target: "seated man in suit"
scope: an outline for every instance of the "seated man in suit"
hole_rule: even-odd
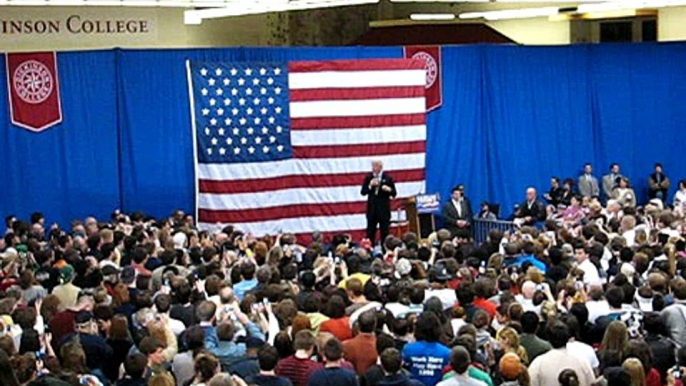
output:
[[[546,217],[546,207],[538,198],[536,188],[531,187],[526,190],[526,201],[521,204],[515,215],[515,222],[520,225],[534,225],[536,222],[545,221]]]
[[[464,195],[463,187],[459,185],[452,189],[451,196],[451,200],[444,205],[442,209],[442,217],[445,229],[449,230],[454,237],[458,229],[468,229],[471,225],[473,215],[471,205],[468,199]]]

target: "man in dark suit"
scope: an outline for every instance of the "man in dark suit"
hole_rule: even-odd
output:
[[[445,229],[449,230],[454,237],[458,229],[469,229],[471,226],[473,215],[471,204],[464,194],[463,186],[459,185],[452,189],[451,196],[451,200],[444,205],[442,209],[442,217]]]
[[[372,172],[366,175],[361,190],[361,194],[368,196],[366,216],[367,216],[367,237],[374,245],[376,230],[378,225],[381,235],[381,241],[383,242],[389,233],[391,210],[390,200],[397,195],[395,185],[392,177],[383,171],[383,163],[379,160],[372,161]]]
[[[536,188],[531,187],[526,190],[526,201],[521,204],[515,216],[515,222],[518,222],[522,225],[534,225],[536,222],[545,221],[546,217],[546,207],[538,198]]]

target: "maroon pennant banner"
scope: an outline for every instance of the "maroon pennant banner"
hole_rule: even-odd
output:
[[[56,56],[55,52],[39,52],[35,53],[6,53],[6,67],[12,124],[36,132],[40,132],[62,122],[62,114]]]
[[[404,46],[404,57],[412,59],[424,60],[426,64],[427,77],[426,92],[426,98],[427,112],[432,110],[441,106],[442,102],[441,54],[440,46]]]

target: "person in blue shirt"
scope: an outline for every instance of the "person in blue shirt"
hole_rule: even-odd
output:
[[[257,286],[258,282],[255,278],[256,269],[255,265],[251,262],[246,262],[240,265],[240,269],[242,281],[233,284],[234,293],[235,297],[241,301],[242,301],[246,293],[253,289]]]
[[[246,356],[247,347],[245,342],[238,343],[234,341],[235,336],[235,326],[231,320],[221,322],[218,327],[215,327],[216,306],[212,301],[203,301],[198,306],[196,312],[196,316],[199,321],[200,327],[205,331],[205,348],[216,356],[220,361],[224,369],[228,369],[231,363]],[[256,338],[263,341],[265,340],[265,335],[245,314],[241,312],[239,307],[235,305],[233,312],[236,318],[245,328],[251,338]]]
[[[512,266],[522,267],[525,263],[529,263],[536,268],[545,274],[547,270],[546,264],[542,261],[536,258],[534,254],[535,252],[534,244],[531,242],[525,242],[522,250],[523,254],[507,258],[503,262],[503,267],[506,268]],[[508,252],[506,246],[506,253]]]
[[[451,350],[439,342],[440,334],[442,330],[440,321],[436,315],[432,313],[422,313],[416,322],[415,333],[416,342],[406,344],[403,349],[402,358],[409,368],[413,379],[420,381],[426,386],[434,386],[442,379],[442,371],[449,363]]]

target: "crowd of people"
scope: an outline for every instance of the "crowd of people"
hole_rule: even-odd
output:
[[[444,227],[423,240],[413,233],[386,236],[380,249],[366,239],[353,241],[349,235],[313,235],[305,242],[288,233],[257,237],[230,226],[214,233],[196,229],[193,217],[178,211],[161,221],[139,213],[113,212],[110,219],[74,221],[68,229],[49,226],[40,212],[25,220],[6,216],[6,233],[0,244],[0,386],[64,386],[247,386],[591,386],[681,386],[686,366],[686,245],[682,193],[671,207],[663,203],[664,193],[640,208],[621,175],[607,180],[613,195],[602,205],[590,166],[578,182],[579,194],[571,194],[555,181],[544,205],[533,188],[516,214],[520,226],[511,233],[493,229],[484,243],[475,244],[470,232],[471,206],[458,186],[443,211]],[[668,189],[668,180],[656,166],[656,187]]]

